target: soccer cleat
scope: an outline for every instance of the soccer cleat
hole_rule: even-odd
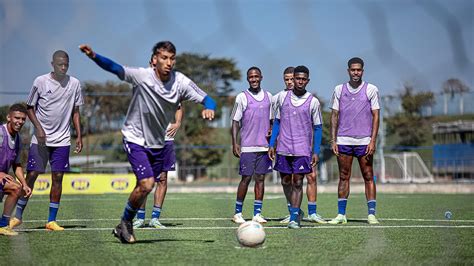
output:
[[[292,229],[299,229],[300,227],[300,225],[295,221],[290,221],[288,224],[287,228]]]
[[[64,229],[64,228],[58,225],[56,221],[50,221],[52,222],[48,222],[45,227],[49,231],[63,231]]]
[[[234,223],[239,224],[245,223],[245,221],[242,216],[242,213],[237,213],[233,216],[232,220]]]
[[[112,232],[115,237],[119,239],[122,243],[125,243],[132,244],[136,242],[136,239],[133,233],[133,227],[131,221],[129,221],[121,220],[121,221]]]
[[[134,221],[133,224],[133,228],[136,229],[144,227],[145,225],[144,219],[138,219]]]
[[[159,222],[158,218],[152,218],[149,223],[149,226],[155,228],[160,229],[162,229],[167,228]]]
[[[252,221],[257,222],[262,224],[263,223],[267,223],[267,219],[266,221],[260,213],[256,214],[253,218]]]
[[[15,236],[19,234],[13,230],[8,226],[4,226],[6,227],[0,227],[0,235],[13,236]]]
[[[287,215],[284,219],[279,222],[279,223],[284,224],[288,224],[290,221],[290,215]]]
[[[368,216],[368,223],[371,224],[379,224],[379,222],[375,216],[376,215],[371,214],[369,215]]]
[[[314,213],[310,215],[309,215],[307,219],[311,222],[322,224],[326,224],[328,222],[324,220],[319,214]]]
[[[15,217],[14,217],[12,218],[11,218],[9,223],[9,227],[12,229],[22,224],[22,220],[19,219]]]
[[[347,222],[346,215],[338,214],[335,218],[327,222],[329,224],[346,224]]]

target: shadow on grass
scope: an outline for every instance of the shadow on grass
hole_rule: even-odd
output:
[[[87,228],[87,226],[85,225],[64,225],[66,226],[62,226],[65,230],[69,229],[82,228]],[[39,227],[35,227],[32,229],[45,229],[45,226],[37,226]]]
[[[186,239],[147,239],[143,240],[138,240],[133,244],[131,245],[144,244],[156,243],[165,242],[187,242],[206,243],[213,243],[216,241],[214,240],[204,240]],[[119,244],[125,244],[115,240],[114,243]],[[104,241],[107,242],[111,242],[109,241]]]

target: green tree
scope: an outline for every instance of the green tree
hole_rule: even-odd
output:
[[[405,84],[403,92],[400,94],[401,104],[404,112],[399,113],[394,116],[387,119],[387,134],[392,134],[396,135],[398,140],[397,144],[404,147],[420,146],[426,141],[426,137],[431,135],[426,132],[430,130],[428,120],[421,115],[422,107],[431,106],[435,103],[434,94],[431,92],[414,92],[413,86]]]
[[[462,81],[456,78],[450,78],[444,82],[442,87],[442,91],[444,95],[444,113],[446,116],[447,112],[447,104],[448,106],[447,96],[450,95],[452,99],[453,97],[454,99],[455,94],[459,94],[460,96],[460,103],[459,107],[461,116],[464,112],[464,101],[463,94],[469,92],[470,90],[469,86],[468,86]]]
[[[203,55],[188,53],[183,53],[177,56],[176,70],[180,71],[190,78],[211,97],[217,101],[218,107],[216,114],[216,119],[220,118],[223,106],[232,106],[232,102],[229,94],[233,91],[232,82],[237,81],[241,79],[241,74],[233,60],[226,58],[212,58],[207,55]],[[217,129],[210,126],[210,122],[204,122],[201,117],[201,110],[204,108],[200,105],[184,103],[184,119],[176,140],[177,144],[186,148],[177,150],[177,159],[181,167],[191,166],[212,166],[221,162],[225,148],[218,149],[200,148],[189,148],[192,146],[211,146],[223,144],[224,139]]]
[[[8,105],[3,105],[5,106],[0,106],[0,124],[5,124],[7,122],[7,118],[8,112],[10,106]]]
[[[130,85],[126,83],[119,83],[108,81],[104,83],[85,82],[83,86],[85,97],[85,104],[82,109],[82,115],[85,121],[86,133],[97,132],[102,132],[117,129],[118,125],[120,127],[132,96]]]

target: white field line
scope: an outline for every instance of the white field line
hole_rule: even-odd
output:
[[[316,230],[323,229],[380,229],[403,228],[450,228],[455,229],[474,228],[474,225],[412,225],[395,225],[391,226],[377,225],[359,225],[351,226],[343,225],[336,226],[338,225],[327,226],[321,225],[323,226],[303,226],[299,229],[318,229]],[[159,230],[157,231],[166,230],[236,230],[238,226],[230,226],[228,227],[169,227],[162,229],[147,228],[137,229],[135,230]],[[105,231],[113,230],[115,228],[69,228],[64,231]],[[46,229],[16,229],[16,231],[21,232],[39,232],[46,231]],[[264,229],[287,229],[287,227],[282,225],[283,226],[268,226]]]
[[[405,221],[428,222],[438,222],[457,223],[455,222],[464,223],[474,223],[474,220],[457,220],[435,219],[421,219],[399,218],[378,218],[379,221]],[[231,221],[231,217],[225,218],[214,218],[186,217],[181,218],[160,218],[160,221],[224,221],[226,220]],[[56,220],[59,222],[83,222],[106,221],[119,221],[121,218],[97,218],[93,219],[62,219]],[[44,222],[47,220],[26,220],[22,223],[31,223]],[[366,218],[348,218],[349,222],[352,221],[366,221]],[[272,221],[277,221],[284,218],[281,217],[279,218],[273,218],[265,217]],[[302,220],[305,221],[305,219]]]

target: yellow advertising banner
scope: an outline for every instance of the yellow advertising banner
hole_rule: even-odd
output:
[[[132,174],[71,174],[65,173],[63,178],[62,189],[62,194],[93,194],[116,193],[130,193],[136,185],[136,177]],[[47,174],[43,174],[38,177],[35,183],[33,194],[36,195],[49,195],[51,187],[51,173]]]

